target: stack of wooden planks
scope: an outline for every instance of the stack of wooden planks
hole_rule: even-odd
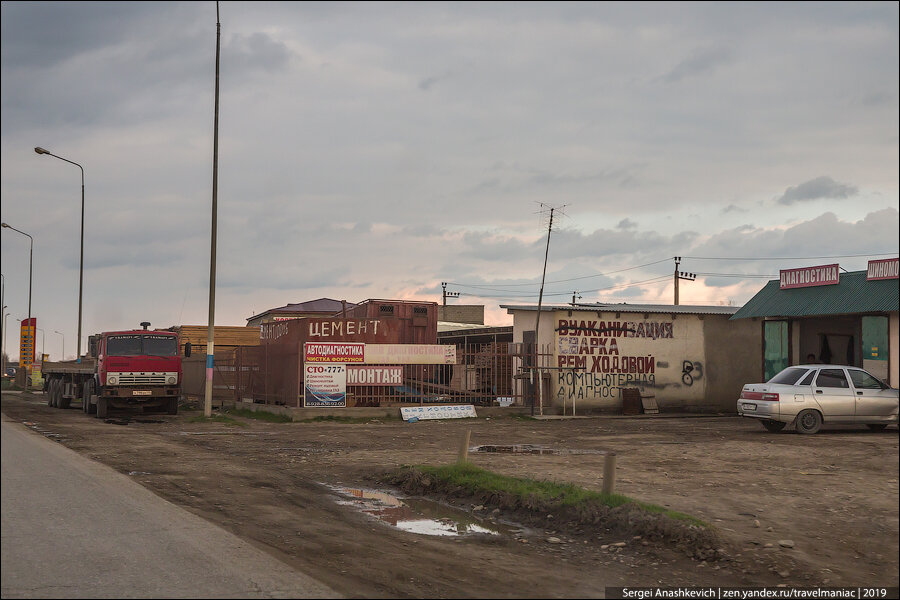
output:
[[[240,365],[236,365],[236,360],[239,349],[249,347],[258,347],[260,343],[260,327],[226,326],[216,326],[214,333],[215,354],[214,359],[214,397],[217,402],[232,401],[236,395],[236,387],[240,387],[238,378],[243,376]],[[180,352],[184,356],[184,344],[190,341],[192,348],[192,357],[182,359],[183,377],[183,394],[190,399],[202,398],[205,394],[206,376],[206,358],[208,325],[183,325],[169,328],[179,334]]]

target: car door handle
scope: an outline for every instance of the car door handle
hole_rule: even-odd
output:
[[[857,391],[856,394],[859,395],[863,395],[863,392],[861,391]]]
[[[815,393],[817,394],[821,394],[824,392],[821,390],[815,390]]]

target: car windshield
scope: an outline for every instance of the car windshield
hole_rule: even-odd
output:
[[[156,356],[177,356],[178,352],[177,340],[174,336],[130,334],[122,335],[108,336],[106,354],[110,356],[137,356],[141,355]]]
[[[797,383],[803,375],[807,373],[808,369],[806,368],[799,368],[796,367],[792,368],[788,368],[782,371],[766,383],[789,385],[793,385]]]

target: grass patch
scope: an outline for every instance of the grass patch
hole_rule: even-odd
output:
[[[237,408],[228,410],[228,414],[234,415],[240,417],[259,420],[272,423],[288,423],[292,422],[291,417],[282,414],[278,414],[266,411],[257,411],[241,408]]]
[[[227,426],[232,426],[247,427],[247,424],[236,420],[227,415],[215,414],[210,417],[207,417],[203,415],[196,415],[186,420],[191,423],[221,423]]]
[[[474,495],[484,495],[503,494],[517,498],[524,503],[532,503],[536,500],[543,503],[576,508],[583,505],[598,504],[613,508],[632,503],[649,512],[662,514],[668,517],[702,527],[709,527],[706,523],[692,516],[649,503],[640,502],[623,495],[599,493],[571,484],[504,476],[469,464],[456,464],[447,466],[417,466],[416,469],[448,485],[459,487]]]

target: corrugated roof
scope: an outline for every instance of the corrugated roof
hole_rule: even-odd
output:
[[[318,299],[301,303],[288,304],[282,307],[272,308],[255,315],[247,319],[248,321],[262,317],[270,313],[321,313],[325,316],[329,316],[337,313],[342,310],[342,301],[327,298]],[[351,302],[347,302],[347,309],[355,308],[356,304]]]
[[[781,290],[779,280],[771,281],[738,311],[731,319],[758,317],[798,317],[816,315],[860,314],[864,313],[895,312],[900,308],[900,287],[897,280],[866,281],[866,271],[856,271],[840,274],[839,284]]]
[[[740,309],[736,306],[694,305],[637,304],[619,303],[612,304],[606,303],[596,303],[598,304],[558,305],[543,305],[540,310],[545,311],[567,310],[574,311],[587,311],[594,312],[598,311],[611,312],[646,313],[687,314],[713,314],[732,315]],[[500,307],[508,310],[537,310],[537,305],[501,305]]]

